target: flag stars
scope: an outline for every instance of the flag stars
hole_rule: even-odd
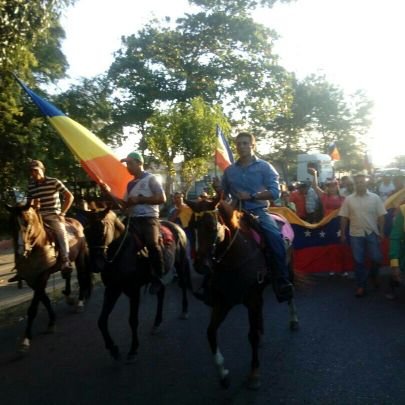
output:
[[[311,237],[311,231],[307,230],[304,232],[305,237]]]
[[[326,237],[326,233],[323,231],[322,230],[319,234],[319,235],[321,238],[325,238]]]
[[[340,237],[341,236],[341,232],[339,229],[336,233],[337,237]]]

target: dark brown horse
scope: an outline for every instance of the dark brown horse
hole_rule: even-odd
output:
[[[226,388],[229,386],[229,371],[225,368],[224,359],[217,342],[217,333],[220,326],[230,311],[235,305],[242,304],[247,308],[249,321],[249,340],[252,350],[251,367],[248,379],[248,388],[257,390],[260,386],[259,361],[258,351],[260,339],[263,332],[263,291],[268,283],[266,259],[263,250],[259,245],[250,226],[241,220],[242,214],[223,201],[186,201],[194,212],[194,226],[197,232],[195,268],[197,272],[209,275],[208,282],[208,302],[212,307],[211,317],[207,331],[207,335],[209,343],[219,375],[221,385]],[[290,300],[290,328],[297,328],[298,322],[294,302]]]
[[[32,337],[32,327],[40,301],[45,307],[49,315],[48,332],[52,331],[55,324],[55,314],[46,291],[47,283],[51,274],[60,270],[60,261],[58,249],[54,242],[55,238],[50,230],[45,227],[39,213],[29,204],[13,206],[6,206],[11,214],[12,229],[15,254],[15,264],[19,275],[33,289],[34,294],[27,313],[27,324],[24,337],[19,349],[22,353],[28,351]],[[90,296],[92,284],[91,274],[88,269],[88,253],[82,225],[74,219],[66,217],[66,229],[69,237],[70,255],[70,260],[75,263],[79,286],[78,308],[82,308],[85,299]],[[71,274],[65,274],[65,287],[64,294],[68,297],[71,292]]]
[[[106,348],[115,360],[121,359],[118,346],[114,343],[108,328],[108,319],[119,297],[123,293],[128,296],[130,304],[130,313],[129,322],[132,333],[132,339],[131,346],[126,359],[128,363],[135,360],[139,343],[137,330],[138,326],[138,315],[141,287],[151,282],[151,274],[149,260],[142,250],[139,239],[128,233],[127,229],[112,210],[107,209],[96,212],[84,212],[88,222],[85,231],[86,237],[90,252],[91,264],[93,271],[100,272],[105,288],[103,304],[98,324],[104,339]],[[188,319],[188,310],[187,289],[190,284],[189,279],[189,265],[186,253],[186,236],[183,230],[176,224],[166,221],[161,221],[161,225],[171,234],[170,239],[166,239],[163,248],[166,269],[169,275],[175,268],[182,291],[182,319]],[[163,305],[165,292],[165,286],[157,294],[158,304],[152,332],[156,332],[162,322]]]

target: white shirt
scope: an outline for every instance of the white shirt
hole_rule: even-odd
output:
[[[355,236],[359,237],[367,235],[373,232],[379,235],[378,222],[378,218],[386,214],[387,212],[379,196],[368,191],[363,195],[359,195],[356,193],[352,194],[345,198],[340,210],[339,215],[348,218],[350,222],[350,227],[349,232],[350,236]]]

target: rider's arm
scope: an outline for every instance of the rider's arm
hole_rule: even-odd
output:
[[[65,190],[63,194],[63,205],[61,209],[61,215],[65,215],[71,206],[74,200],[74,196],[73,195],[69,190]]]

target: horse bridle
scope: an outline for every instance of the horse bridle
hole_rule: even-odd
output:
[[[218,209],[212,210],[202,211],[198,213],[194,213],[195,218],[197,223],[200,218],[207,214],[211,216],[215,220],[215,224],[217,231],[215,234],[214,239],[212,243],[210,251],[208,253],[211,260],[217,264],[221,263],[231,248],[237,237],[239,233],[239,227],[235,232],[225,250],[218,258],[215,253],[216,253],[218,245],[219,238],[218,227],[220,226],[224,226],[226,230],[230,233],[229,228],[222,224],[220,222],[218,219],[219,213]],[[196,242],[197,246],[197,252],[198,250],[198,234]]]
[[[38,242],[39,239],[41,235],[39,234],[36,236],[33,242],[31,242],[31,239],[35,236],[32,231],[33,227],[31,223],[30,223],[26,226],[23,222],[20,216],[18,216],[17,219],[19,235],[17,243],[19,241],[21,236],[21,242],[22,240],[21,246],[23,246],[23,252],[22,256],[26,258],[28,257]]]

